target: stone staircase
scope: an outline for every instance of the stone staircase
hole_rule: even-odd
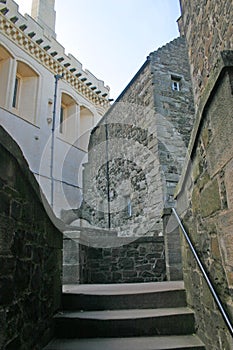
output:
[[[55,316],[55,337],[43,350],[138,350],[186,349],[201,350],[206,348],[195,334],[194,313],[186,305],[186,295],[183,282],[159,282],[157,283],[94,285],[68,285],[64,287],[63,300],[63,310]]]

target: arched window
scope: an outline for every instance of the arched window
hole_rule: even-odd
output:
[[[70,141],[76,141],[74,138],[76,137],[77,123],[77,108],[78,106],[75,100],[69,95],[65,93],[62,93],[61,100],[60,110],[59,125],[59,134],[63,136]]]
[[[24,62],[18,61],[17,64],[17,69],[15,78],[14,83],[12,101],[12,106],[16,113],[21,117],[35,124],[36,118],[36,110],[37,104],[38,86],[39,76],[33,69]]]
[[[93,114],[90,110],[83,106],[81,106],[80,111],[80,122],[79,141],[79,147],[85,151],[89,150],[88,149],[88,147],[91,129],[94,127],[94,118]]]
[[[2,46],[0,44],[0,106],[5,107],[8,105],[7,101],[9,94],[10,83],[9,85],[10,78],[10,74],[11,62],[13,59],[12,55]]]

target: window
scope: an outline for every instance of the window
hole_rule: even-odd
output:
[[[172,84],[172,89],[175,91],[180,91],[180,86],[179,81],[173,81]]]
[[[64,126],[63,122],[64,124],[64,119],[65,109],[64,105],[61,105],[60,112],[60,119],[59,132],[62,133],[64,132]]]
[[[126,215],[128,218],[132,217],[132,204],[131,199],[129,195],[128,195],[126,196],[125,197],[125,209]]]
[[[9,108],[9,103],[11,107],[12,102],[11,97],[9,98],[11,91],[12,88],[13,90],[13,84],[11,85],[10,81],[12,81],[11,78],[10,73],[11,69],[10,68],[13,63],[13,58],[11,54],[1,45],[0,46],[0,106],[7,108]]]
[[[132,217],[132,203],[130,198],[129,197],[127,204],[127,209],[128,217]]]
[[[61,135],[70,142],[72,142],[76,141],[77,125],[77,108],[78,106],[75,100],[69,95],[65,93],[62,93],[61,102],[60,112],[59,127],[59,131],[60,135]]]
[[[17,61],[17,70],[15,79],[14,84],[12,96],[12,106],[17,114],[24,119],[29,121],[35,124],[36,118],[37,101],[38,89],[38,83],[39,77],[37,73],[29,66],[25,62]]]
[[[85,151],[88,151],[88,147],[90,135],[90,133],[94,125],[94,118],[93,114],[90,110],[83,106],[81,106],[80,111],[80,122],[79,141],[79,147]]]
[[[18,100],[19,88],[20,82],[20,78],[16,76],[15,81],[13,96],[12,107],[17,108]]]
[[[181,77],[172,75],[171,78],[171,86],[173,91],[180,91],[181,89]]]

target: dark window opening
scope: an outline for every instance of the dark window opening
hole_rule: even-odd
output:
[[[16,108],[17,106],[18,95],[19,83],[19,79],[17,76],[15,80],[14,91],[12,105],[12,107]]]

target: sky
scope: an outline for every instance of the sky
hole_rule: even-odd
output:
[[[178,27],[176,21],[180,15],[179,0],[65,0],[55,0],[56,20],[56,27],[57,39],[65,48],[66,54],[70,53],[78,59],[82,64],[84,69],[87,69],[99,79],[104,80],[105,84],[110,86],[110,91],[111,98],[116,99],[140,68],[145,61],[150,52],[156,50],[170,41],[179,36]],[[19,9],[22,14],[26,13],[30,14],[32,0],[14,0],[19,4]]]

